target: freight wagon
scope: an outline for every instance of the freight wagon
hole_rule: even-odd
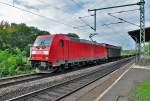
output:
[[[116,46],[108,44],[103,43],[107,48],[107,56],[109,59],[114,58],[120,57],[121,53],[121,47]]]
[[[32,66],[36,68],[38,72],[46,72],[61,71],[67,68],[71,67],[75,65],[85,64],[95,62],[103,61],[108,59],[111,58],[119,57],[120,56],[121,48],[119,47],[114,46],[106,44],[93,43],[93,42],[81,39],[77,39],[64,34],[55,34],[51,35],[46,35],[38,36],[33,45],[30,53],[30,57],[29,59],[31,63]]]

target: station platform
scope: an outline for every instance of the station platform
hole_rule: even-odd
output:
[[[144,67],[135,65],[135,64],[130,65],[132,66],[128,66],[128,65],[121,69],[116,71],[113,73],[105,77],[90,85],[82,89],[78,92],[73,94],[66,98],[60,101],[128,101],[128,95],[129,95],[132,88],[138,83],[142,82],[146,80],[150,80],[150,66]]]
[[[143,82],[144,81],[150,80],[150,66],[141,66],[133,65],[131,69],[130,67],[130,70],[125,74],[124,75],[117,83],[116,81],[116,84],[102,96],[100,95],[97,97],[95,101],[128,101],[128,97],[130,96],[131,91],[135,86],[136,85],[139,83]]]

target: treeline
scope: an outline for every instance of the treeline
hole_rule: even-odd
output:
[[[149,42],[147,44],[146,42],[144,49],[145,47],[145,55],[150,56],[150,42]]]
[[[146,53],[143,53],[147,56],[150,56],[150,42],[146,42],[148,43],[145,43],[144,50],[145,48],[144,52]],[[132,50],[122,50],[122,55],[126,55],[133,54],[137,53],[139,51],[136,49]]]
[[[9,22],[1,21],[0,26],[0,48],[1,50],[10,49],[13,51],[14,48],[18,48],[22,51],[26,51],[26,53],[29,49],[30,45],[34,42],[35,38],[39,35],[45,35],[50,34],[50,33],[46,31],[42,31],[34,27],[30,27],[23,23],[19,24],[11,23],[12,24],[7,23]]]
[[[29,55],[30,46],[32,45],[36,37],[40,35],[46,35],[50,34],[49,32],[40,30],[35,27],[30,27],[23,23],[19,24],[14,23],[10,23],[3,21],[1,21],[0,24],[0,75],[2,76],[11,75],[20,74],[24,72],[31,71],[30,68],[31,70],[30,66],[27,65],[27,59]]]

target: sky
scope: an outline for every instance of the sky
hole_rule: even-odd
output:
[[[93,12],[88,12],[88,9],[92,9],[105,7],[121,5],[135,3],[139,2],[139,0],[14,0],[14,4],[12,0],[0,0],[0,21],[4,20],[4,21],[19,23],[24,23],[28,25],[29,26],[33,26],[39,28],[39,29],[48,31],[53,34],[58,33],[65,33],[63,34],[71,33],[75,33],[79,35],[81,39],[89,39],[90,32],[91,33],[95,33],[91,28],[84,23],[85,22],[89,24],[92,28],[94,25],[94,21]],[[107,14],[110,13],[115,16],[118,17],[122,18],[137,25],[139,25],[139,10],[139,6],[131,6],[129,7],[118,8],[100,11],[97,11],[97,32],[96,30],[97,35],[93,37],[93,40],[95,40],[100,43],[106,43],[114,45],[120,46],[124,49],[134,49],[135,47],[135,43],[132,39],[128,34],[128,31],[134,30],[139,28],[139,27],[125,22],[117,24],[109,24],[112,23],[122,22],[119,20]],[[146,4],[145,5],[145,26],[148,27],[150,26],[150,0],[145,0]],[[133,11],[121,13],[116,13],[114,12],[125,11],[128,10],[135,10]],[[83,17],[80,20],[79,17]],[[25,11],[30,11],[28,12]]]

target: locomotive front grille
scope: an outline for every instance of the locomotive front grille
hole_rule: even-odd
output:
[[[40,66],[42,67],[46,67],[47,65],[47,63],[45,62],[40,62]]]

